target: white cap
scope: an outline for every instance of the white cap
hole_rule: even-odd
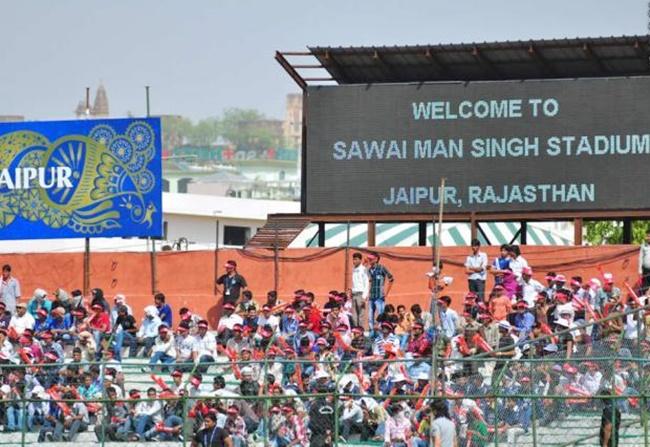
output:
[[[38,288],[34,290],[33,296],[39,298],[45,298],[47,295],[47,291],[43,290],[45,289]]]
[[[149,305],[144,308],[144,311],[145,315],[156,316],[158,315],[158,309],[153,305]]]
[[[328,374],[323,370],[319,370],[315,373],[314,378],[316,380],[317,380],[325,378],[329,378],[329,374]]]
[[[510,330],[511,328],[511,324],[506,320],[502,320],[498,322],[498,327],[502,329],[505,329]]]
[[[560,318],[555,321],[555,323],[556,325],[561,326],[568,328],[570,327],[570,323],[567,319],[561,318]]]
[[[597,288],[602,286],[601,281],[597,278],[591,278],[589,282],[592,288]]]
[[[118,302],[124,303],[126,302],[126,298],[124,294],[117,294],[114,296],[114,300]]]
[[[4,394],[8,394],[11,392],[11,388],[9,385],[5,384],[0,387],[0,392],[2,392]]]
[[[453,282],[454,278],[450,276],[444,276],[442,279],[444,284],[447,286],[450,286]]]

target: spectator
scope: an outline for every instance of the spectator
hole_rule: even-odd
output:
[[[48,293],[43,289],[38,288],[34,290],[33,297],[29,301],[27,305],[27,310],[32,317],[37,318],[39,309],[42,309],[46,311],[46,315],[49,315],[51,308],[52,302],[46,299]]]
[[[449,415],[448,409],[445,401],[438,399],[439,400],[434,400],[431,406],[434,418],[431,428],[432,436],[435,447],[456,447],[458,443],[456,436],[456,428]]]
[[[119,304],[113,309],[117,311],[117,317],[114,324],[115,340],[115,354],[116,360],[121,361],[122,355],[122,349],[125,343],[128,346],[137,345],[137,337],[138,329],[136,325],[136,321],[133,315],[129,313],[129,309],[123,304]]]
[[[187,372],[192,370],[192,365],[197,359],[196,344],[196,340],[195,336],[190,334],[189,324],[185,321],[182,321],[177,328],[177,334],[175,337],[176,361],[178,370],[182,372]]]
[[[128,440],[133,441],[145,440],[145,433],[153,427],[157,423],[162,422],[162,406],[160,401],[156,400],[156,389],[152,387],[147,390],[147,401],[138,402],[135,407],[134,418],[135,433]]]
[[[639,253],[638,266],[638,272],[641,282],[641,286],[640,293],[644,295],[650,287],[650,229],[648,229],[645,234],[645,240],[641,244]]]
[[[158,312],[158,316],[162,322],[166,324],[168,327],[172,327],[173,313],[171,308],[169,304],[166,304],[166,298],[164,294],[159,292],[154,295],[154,304]]]
[[[145,307],[144,312],[145,315],[137,332],[135,340],[131,341],[129,356],[132,357],[136,357],[139,347],[144,346],[143,357],[149,357],[149,353],[155,342],[155,340],[158,334],[158,328],[162,323],[158,316],[158,312],[155,306],[150,305],[150,306]]]
[[[351,294],[352,308],[352,324],[357,326],[368,327],[368,304],[370,281],[368,270],[363,263],[363,255],[359,252],[354,252],[352,258],[353,265]]]
[[[489,270],[495,277],[495,285],[501,285],[503,281],[502,277],[505,270],[509,268],[510,261],[511,261],[509,249],[509,244],[502,244],[500,247],[500,253],[499,257],[497,257],[489,268]]]
[[[232,440],[227,431],[223,428],[218,427],[216,424],[217,419],[215,415],[209,412],[204,419],[203,428],[197,432],[192,441],[192,447],[232,447],[233,445]]]
[[[91,300],[90,305],[91,307],[96,304],[100,304],[105,312],[110,315],[111,310],[110,305],[104,296],[103,290],[99,288],[95,288],[91,290]]]
[[[519,295],[527,304],[530,308],[534,307],[536,299],[539,293],[541,293],[544,289],[543,285],[539,282],[532,278],[533,273],[532,268],[528,267],[524,267],[522,270],[522,277],[519,283]]]
[[[172,365],[176,360],[177,353],[176,352],[174,337],[170,332],[168,326],[164,323],[162,323],[158,328],[158,335],[155,340],[155,343],[152,349],[152,356],[149,364],[153,372],[156,363],[160,362],[165,365]],[[164,372],[168,372],[168,366],[164,366],[161,370]],[[145,372],[146,368],[142,368],[143,372]]]
[[[35,322],[34,318],[31,314],[27,313],[27,308],[25,303],[20,303],[16,303],[16,314],[12,316],[9,326],[15,332],[17,336],[23,335],[26,328],[30,330],[34,328]]]
[[[7,310],[13,314],[16,310],[16,303],[21,299],[21,293],[20,284],[17,278],[12,275],[12,270],[11,265],[5,264],[2,268],[2,277],[0,283],[0,301],[5,304]]]
[[[452,298],[446,295],[439,298],[438,301],[439,308],[438,309],[441,329],[442,331],[442,335],[449,339],[453,338],[456,334],[459,326],[459,317],[457,312],[450,308]]]
[[[373,252],[368,254],[368,259],[370,266],[368,273],[370,281],[369,286],[370,291],[369,294],[369,331],[374,334],[375,317],[384,312],[385,301],[389,295],[394,282],[394,277],[386,267],[379,263],[380,257],[378,253]]]
[[[199,367],[198,365],[197,370],[203,373],[207,372],[208,368],[207,364],[214,362],[217,357],[216,345],[217,345],[215,336],[212,333],[208,332],[208,321],[203,320],[198,323],[198,331],[194,348],[195,350],[195,357],[198,361]]]
[[[486,254],[480,251],[480,241],[474,238],[471,242],[472,255],[467,256],[465,264],[466,273],[468,277],[468,284],[469,292],[475,292],[480,302],[484,300],[485,285],[487,277],[488,259]]]
[[[114,297],[114,305],[111,311],[111,325],[114,326],[116,322],[119,315],[119,308],[123,306],[126,310],[127,315],[133,315],[132,308],[126,303],[126,299],[125,295],[121,294],[116,294]]]
[[[223,299],[223,304],[231,304],[236,305],[239,299],[241,291],[247,289],[247,283],[244,277],[237,272],[237,263],[233,260],[228,260],[225,265],[226,273],[221,276],[217,279],[217,285],[224,287],[221,291]]]

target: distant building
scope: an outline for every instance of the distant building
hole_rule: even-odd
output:
[[[283,122],[283,134],[286,146],[290,148],[300,148],[302,139],[302,94],[296,93],[287,94],[286,105],[285,118]]]
[[[25,117],[21,115],[0,115],[0,122],[21,122],[25,120]]]
[[[109,116],[109,105],[107,93],[105,88],[101,82],[96,91],[94,101],[92,101],[92,105],[87,112],[85,100],[80,100],[75,110],[75,114],[77,118],[85,116],[96,118],[104,118]]]

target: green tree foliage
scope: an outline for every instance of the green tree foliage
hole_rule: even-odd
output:
[[[281,143],[277,130],[272,126],[273,122],[269,120],[259,111],[252,109],[244,109],[232,108],[226,110],[221,117],[212,117],[201,120],[195,124],[186,118],[178,116],[169,116],[163,117],[163,138],[165,147],[170,149],[181,144],[189,144],[195,146],[208,146],[214,144],[220,136],[232,143],[237,147],[258,148],[278,147]]]
[[[592,245],[611,244],[623,244],[623,223],[620,221],[589,221],[585,223],[585,241]],[[632,221],[632,244],[640,244],[645,238],[645,233],[650,227],[648,221]]]

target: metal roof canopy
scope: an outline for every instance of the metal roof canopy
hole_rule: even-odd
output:
[[[359,47],[310,47],[308,52],[276,52],[276,59],[302,89],[310,85],[327,83],[350,84],[453,81],[519,80],[532,79],[603,77],[650,75],[650,35],[540,40],[403,46]],[[311,63],[305,63],[305,57],[309,57]]]

